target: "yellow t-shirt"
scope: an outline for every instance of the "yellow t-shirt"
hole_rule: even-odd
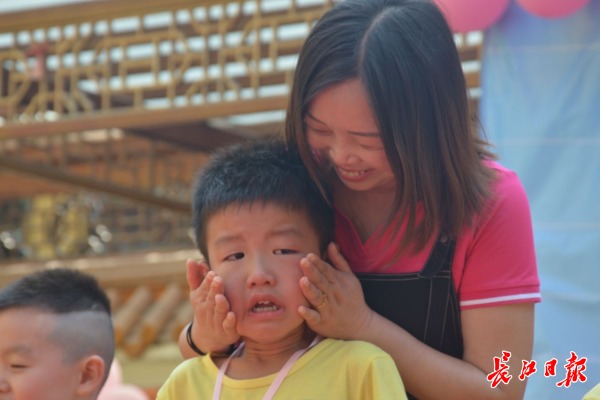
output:
[[[584,395],[584,396],[582,400],[600,400],[600,384],[597,384],[594,388]]]
[[[403,384],[392,358],[378,347],[364,341],[347,341],[331,339],[325,339],[303,355],[294,365],[275,394],[274,399],[320,400],[324,399],[339,400],[390,399],[397,400],[407,399]],[[158,392],[157,400],[212,399],[218,369],[209,355],[186,360],[175,369]],[[224,376],[221,399],[244,400],[262,399],[277,374],[272,374],[261,378],[239,380]]]

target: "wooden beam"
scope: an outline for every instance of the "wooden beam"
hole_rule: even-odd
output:
[[[55,121],[19,123],[8,123],[0,128],[0,139],[46,136],[71,132],[78,132],[99,129],[115,128],[128,129],[175,125],[180,124],[201,121],[209,118],[224,117],[231,115],[280,110],[285,109],[287,102],[287,96],[274,96],[264,98],[206,104],[195,106],[180,107],[165,109],[141,109],[115,110],[108,112],[99,111],[83,115],[79,117],[65,118]]]
[[[0,159],[0,166],[12,170],[57,182],[81,187],[96,191],[103,192],[171,210],[177,212],[190,215],[191,211],[189,202],[179,201],[157,196],[149,192],[132,189],[123,186],[108,182],[101,182],[88,177],[73,174],[61,169],[42,164],[36,164],[13,157],[3,155]]]
[[[0,202],[9,199],[29,198],[44,193],[48,193],[53,194],[73,191],[73,187],[68,185],[46,180],[41,177],[36,177],[29,175],[20,174],[17,172],[0,168]]]
[[[0,266],[0,287],[31,273],[47,268],[65,267],[77,269],[95,276],[104,287],[126,288],[141,285],[165,284],[167,282],[180,282],[185,284],[185,263],[188,258],[201,259],[199,251],[192,246],[188,248],[175,251],[163,251],[122,254],[109,256],[85,257],[75,259],[44,261],[30,261],[7,263]]]
[[[245,139],[244,135],[229,131],[219,129],[212,127],[205,122],[185,124],[158,127],[154,129],[136,129],[126,130],[128,133],[153,140],[157,140],[180,146],[188,150],[207,152],[211,152],[217,148],[239,142]]]
[[[0,33],[52,27],[121,17],[126,16],[132,16],[151,13],[219,4],[232,2],[225,0],[180,0],[91,0],[86,2],[46,7],[37,7],[33,9],[0,14]]]

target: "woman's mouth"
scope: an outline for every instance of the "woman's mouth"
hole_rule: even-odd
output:
[[[340,167],[336,167],[336,169],[340,177],[344,179],[351,180],[359,180],[369,171],[367,170],[350,170],[344,169]]]

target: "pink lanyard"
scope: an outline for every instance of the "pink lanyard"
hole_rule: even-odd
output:
[[[271,400],[285,378],[297,360],[307,351],[318,343],[322,338],[321,336],[317,335],[310,345],[303,349],[298,350],[290,357],[274,379],[262,400]],[[213,400],[219,400],[221,392],[224,376],[230,362],[241,350],[244,346],[244,342],[235,350],[221,366],[218,373],[213,394]]]

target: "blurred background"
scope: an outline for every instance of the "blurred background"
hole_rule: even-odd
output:
[[[189,190],[194,176],[214,148],[249,138],[280,133],[291,79],[299,49],[312,25],[333,3],[328,0],[140,0],[116,1],[0,0],[0,286],[37,269],[58,266],[77,267],[97,277],[112,299],[118,348],[120,382],[140,388],[149,399],[181,359],[175,343],[178,334],[191,317],[185,281],[185,259],[199,257],[190,235]],[[579,399],[600,380],[600,293],[600,0],[438,0],[454,29],[474,112],[487,136],[495,144],[502,163],[518,173],[530,198],[543,300],[537,307],[534,357],[539,371],[530,377],[526,399]],[[585,382],[577,381],[566,388],[555,385],[568,373],[563,367],[571,351],[586,359]],[[558,358],[557,377],[544,377],[544,362]],[[520,371],[511,371],[515,380]]]

